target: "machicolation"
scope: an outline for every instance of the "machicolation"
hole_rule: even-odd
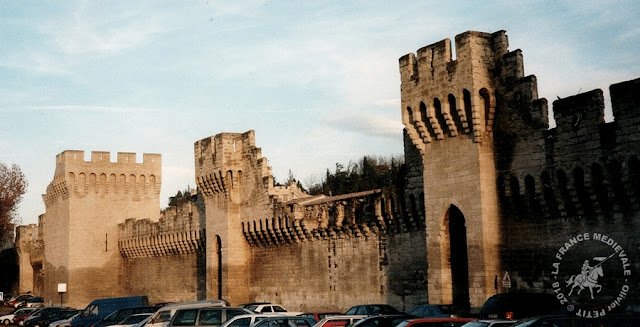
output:
[[[547,100],[538,97],[536,76],[525,76],[522,50],[510,50],[506,31],[487,33],[471,31],[455,36],[455,60],[449,38],[426,46],[399,58],[401,106],[405,162],[400,179],[391,187],[339,195],[309,195],[295,183],[275,186],[270,166],[255,143],[255,132],[222,133],[193,142],[196,191],[175,201],[175,205],[160,211],[161,156],[147,153],[139,164],[134,153],[118,153],[116,162],[111,162],[109,152],[92,152],[90,161],[84,161],[83,151],[64,151],[56,156],[56,171],[43,199],[47,208],[38,225],[20,226],[16,242],[20,258],[21,290],[31,289],[47,298],[58,299],[57,284],[69,285],[64,304],[81,307],[96,297],[147,294],[151,303],[223,298],[234,304],[258,301],[278,302],[295,311],[344,310],[357,303],[387,303],[406,310],[421,302],[449,303],[462,310],[478,309],[488,297],[498,292],[530,291],[553,294],[558,278],[552,270],[557,251],[578,234],[605,235],[626,252],[621,264],[608,266],[601,283],[603,290],[596,300],[616,298],[616,286],[639,286],[640,240],[634,235],[640,220],[640,78],[610,86],[614,122],[605,122],[603,92],[597,89],[554,101],[551,109],[557,126],[549,129]],[[612,249],[598,243],[593,249],[577,250],[563,257],[562,266],[567,272],[580,273],[583,262],[609,256]],[[627,294],[621,303],[639,307],[638,292]],[[590,303],[584,296],[574,298],[576,306]],[[509,283],[497,283],[504,276],[512,276]],[[621,265],[632,275],[617,274]]]

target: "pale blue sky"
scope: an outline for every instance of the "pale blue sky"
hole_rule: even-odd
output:
[[[385,156],[402,153],[402,128],[400,112],[398,58],[419,48],[468,30],[491,32],[506,29],[512,50],[523,49],[526,74],[537,75],[540,96],[552,100],[600,87],[608,94],[609,84],[640,77],[640,1],[547,0],[499,1],[238,1],[227,0],[125,1],[0,1],[0,162],[20,165],[30,184],[19,211],[23,223],[34,223],[45,208],[41,198],[54,174],[56,154],[68,149],[90,151],[161,153],[163,158],[161,206],[166,204],[169,196],[194,184],[193,142],[221,132],[256,131],[256,142],[279,180],[286,179],[289,169],[304,183],[321,176],[337,162],[346,163],[368,154]]]

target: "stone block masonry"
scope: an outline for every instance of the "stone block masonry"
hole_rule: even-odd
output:
[[[58,299],[58,284],[67,284],[66,304],[75,307],[83,307],[97,297],[121,296],[130,290],[123,288],[119,267],[122,259],[118,245],[118,233],[117,224],[124,222],[128,218],[143,218],[158,219],[159,197],[161,178],[161,156],[156,154],[143,154],[143,163],[137,163],[135,153],[118,153],[116,162],[111,162],[109,152],[91,152],[91,161],[84,161],[84,151],[65,151],[56,156],[56,168],[53,180],[47,188],[47,193],[42,196],[47,210],[42,218],[44,249],[43,269],[45,270],[43,295],[48,299]]]
[[[568,295],[570,291],[559,286],[569,280],[559,273],[579,274],[585,263],[603,268],[596,300],[609,300],[605,307],[640,306],[637,292],[640,246],[634,232],[640,222],[640,78],[610,86],[614,122],[604,122],[604,93],[597,89],[553,102],[556,127],[549,130],[547,100],[538,98],[536,76],[525,76],[522,50],[510,51],[506,31],[487,33],[470,31],[455,36],[455,61],[451,40],[444,39],[399,58],[402,121],[404,125],[405,162],[401,177],[392,187],[339,195],[309,195],[294,183],[282,186],[274,184],[271,168],[255,143],[255,132],[222,133],[194,142],[196,192],[160,212],[161,156],[147,153],[140,164],[133,153],[119,153],[114,163],[107,152],[94,152],[86,163],[83,151],[66,151],[56,156],[56,171],[43,197],[46,208],[37,227],[20,227],[19,260],[27,271],[21,274],[20,288],[31,285],[48,299],[58,299],[57,283],[67,283],[66,305],[82,307],[95,297],[147,294],[152,302],[180,301],[223,298],[234,304],[257,301],[276,302],[296,311],[345,310],[354,304],[384,302],[408,312],[418,303],[453,304],[459,309],[479,308],[491,294],[523,290]],[[599,235],[592,248],[579,250],[569,240],[583,234]],[[507,272],[511,275],[511,285],[494,282]],[[587,291],[572,300],[577,304],[588,304]]]

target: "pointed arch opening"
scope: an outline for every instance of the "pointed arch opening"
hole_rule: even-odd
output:
[[[466,226],[465,217],[458,207],[451,205],[447,213],[445,224],[448,231],[449,245],[449,261],[451,269],[452,299],[452,303],[455,308],[462,309],[466,309],[470,308],[469,291],[469,275],[468,262],[467,239]]]
[[[221,299],[223,298],[223,286],[222,288],[223,282],[222,255],[222,243],[221,239],[219,235],[216,235],[216,241],[217,263],[217,286],[218,298]]]

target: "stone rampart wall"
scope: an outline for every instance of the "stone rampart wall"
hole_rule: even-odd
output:
[[[158,303],[190,301],[201,300],[205,298],[204,282],[207,278],[204,274],[204,254],[201,250],[192,253],[134,258],[126,258],[122,260],[121,267],[122,285],[129,295],[136,295],[143,294],[148,296],[150,304]]]
[[[528,156],[529,160],[513,160],[510,170],[501,171],[498,181],[499,196],[504,217],[505,245],[501,254],[504,268],[515,277],[514,288],[551,292],[555,279],[553,263],[560,263],[564,273],[578,274],[585,258],[595,265],[594,258],[605,256],[616,251],[602,242],[592,242],[594,235],[604,235],[614,240],[627,255],[630,275],[624,275],[623,258],[613,259],[604,274],[610,282],[602,282],[604,296],[617,296],[605,292],[615,283],[639,284],[638,273],[640,266],[638,249],[640,242],[633,232],[640,223],[640,149],[637,144],[640,139],[640,78],[610,86],[615,121],[608,123],[604,122],[604,101],[602,91],[596,90],[555,101],[553,108],[557,128],[540,132],[537,138],[520,139],[515,143],[513,157],[518,158]],[[555,256],[568,240],[586,233],[592,240],[580,242],[559,259]],[[634,306],[639,306],[638,293],[630,292],[624,303]],[[588,296],[589,291],[583,291],[582,297]]]
[[[332,310],[345,311],[353,305],[365,303],[389,303],[400,309],[410,310],[419,302],[426,301],[426,255],[422,252],[416,254],[415,248],[424,248],[425,242],[424,229],[389,233],[374,226],[369,226],[366,233],[353,233],[336,230],[323,232],[314,230],[313,234],[322,236],[301,242],[264,246],[252,246],[250,260],[251,271],[251,298],[256,301],[268,301],[280,303],[291,311],[315,311]]]

